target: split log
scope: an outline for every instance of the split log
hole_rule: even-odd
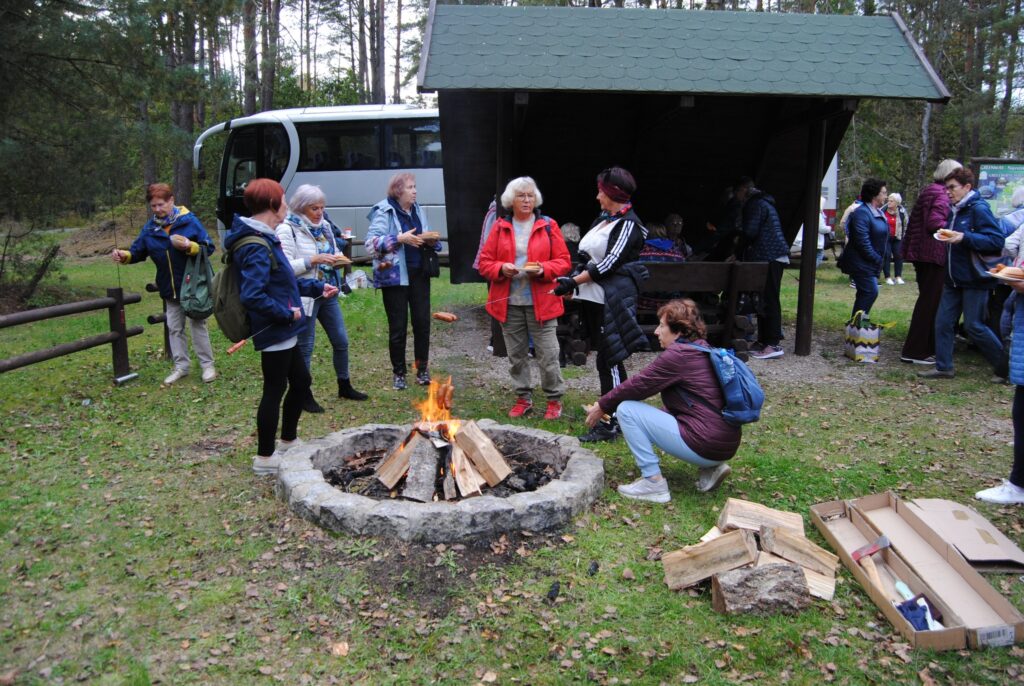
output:
[[[839,560],[837,556],[815,544],[803,536],[798,536],[785,529],[766,526],[762,526],[760,532],[761,549],[815,572],[834,577]]]
[[[736,529],[746,529],[759,533],[761,526],[767,526],[787,529],[797,535],[804,536],[804,526],[802,516],[797,513],[773,509],[763,505],[739,499],[729,498],[716,524],[721,531],[728,531]]]
[[[432,443],[419,432],[414,430],[382,461],[377,470],[376,475],[379,481],[389,489],[393,489],[409,469],[410,456],[417,450],[419,445],[426,445],[433,449]]]
[[[487,482],[483,478],[474,468],[462,449],[456,444],[452,444],[451,463],[459,493],[463,498],[481,494],[480,487]]]
[[[753,533],[747,530],[739,530],[725,534],[707,542],[687,547],[663,555],[662,559],[666,585],[673,591],[690,586],[721,572],[752,564],[756,561],[758,551],[754,539]]]
[[[409,466],[402,494],[404,498],[421,502],[431,502],[434,496],[436,480],[438,473],[438,452],[429,438],[414,442],[414,448],[409,457]]]
[[[811,596],[830,601],[834,598],[836,585],[835,576],[818,573],[802,567]],[[755,566],[759,567],[774,564],[791,564],[787,560],[769,553],[762,551],[759,555]]]
[[[773,564],[767,566],[733,570],[716,574],[712,580],[712,606],[715,611],[725,614],[741,614],[750,613],[762,615],[779,613],[795,614],[807,608],[812,602],[802,568],[795,564]]]
[[[462,423],[454,437],[454,443],[460,447],[489,486],[493,487],[497,485],[513,472],[501,453],[490,439],[478,426],[474,421],[470,420]]]

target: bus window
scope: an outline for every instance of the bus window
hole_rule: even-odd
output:
[[[232,132],[225,158],[224,174],[222,176],[224,183],[223,192],[226,197],[242,196],[249,181],[257,176],[257,153],[258,127],[246,127]]]
[[[440,168],[442,164],[439,121],[435,119],[427,120],[395,121],[389,124],[390,133],[387,150],[388,168]]]
[[[375,169],[380,168],[380,156],[379,125],[373,123],[337,121],[302,124],[296,124],[300,145],[300,157],[298,171],[333,171]]]

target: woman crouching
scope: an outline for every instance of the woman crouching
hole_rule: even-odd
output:
[[[725,400],[708,354],[689,343],[707,347],[706,328],[696,304],[691,299],[678,299],[665,304],[658,310],[659,324],[655,333],[664,351],[642,371],[605,394],[588,409],[586,423],[593,428],[605,415],[616,412],[622,432],[641,472],[641,478],[631,484],[618,486],[618,492],[628,498],[664,503],[671,499],[667,482],[662,475],[654,447],[698,467],[697,491],[704,492],[714,491],[732,470],[726,462],[736,454],[741,440],[741,429],[726,422],[721,415]],[[664,412],[641,401],[659,392],[665,407]]]
[[[249,314],[254,348],[261,352],[263,391],[256,417],[258,441],[257,455],[253,459],[253,471],[260,476],[277,474],[281,452],[295,444],[303,404],[310,391],[311,377],[297,343],[299,337],[312,322],[303,312],[301,296],[331,298],[339,292],[335,286],[307,279],[297,280],[273,227],[280,225],[287,213],[283,189],[277,181],[261,178],[249,182],[244,194],[244,202],[252,217],[237,217],[225,241],[225,249],[231,253],[231,268],[238,269],[240,301]],[[284,397],[280,451],[275,449],[275,437],[281,412]]]

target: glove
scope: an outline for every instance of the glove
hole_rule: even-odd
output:
[[[564,296],[578,291],[578,286],[574,279],[566,276],[561,276],[556,279],[557,285],[552,292],[554,296]]]

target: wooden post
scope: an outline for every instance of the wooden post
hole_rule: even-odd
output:
[[[128,338],[125,321],[123,288],[109,288],[106,295],[114,301],[108,309],[109,325],[111,333],[115,333],[119,336],[111,342],[114,380],[127,376],[130,372],[127,338]]]
[[[824,170],[825,120],[809,123],[809,136],[804,189],[803,240],[801,257],[794,353],[801,356],[809,355],[811,350],[815,284],[817,243],[820,205],[821,182]]]

